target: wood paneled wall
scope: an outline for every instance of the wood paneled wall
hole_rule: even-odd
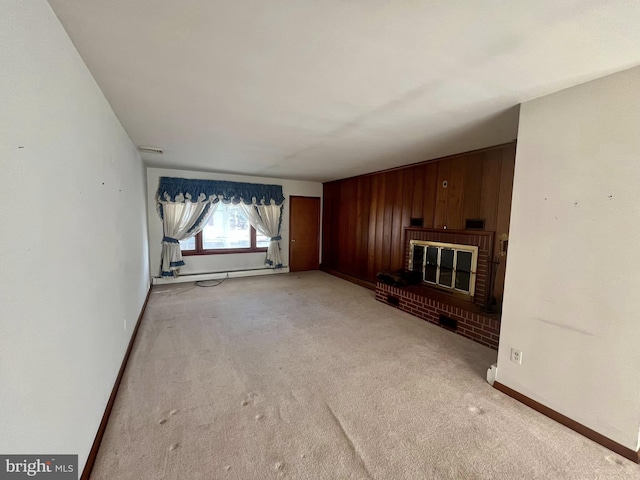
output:
[[[495,232],[495,252],[499,251],[499,235],[508,232],[515,157],[515,142],[500,146],[382,172],[330,182],[324,184],[323,232],[323,268],[371,282],[375,282],[376,274],[381,271],[402,269],[404,257],[403,228],[410,226],[410,218],[423,218],[425,228],[464,229],[466,219],[485,219],[485,230]],[[504,257],[497,268],[495,294],[501,297],[504,281]]]

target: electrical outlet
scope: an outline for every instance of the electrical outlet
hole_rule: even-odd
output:
[[[514,348],[511,348],[511,361],[518,364],[522,364],[522,351],[518,350]]]

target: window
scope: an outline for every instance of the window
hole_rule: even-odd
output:
[[[441,288],[457,292],[466,297],[473,297],[474,294],[478,247],[473,246],[424,241],[410,240],[410,262],[411,270],[421,272],[423,282]]]
[[[195,236],[180,242],[182,255],[196,255],[209,254],[263,252],[267,250],[270,239],[257,233],[255,229],[249,224],[238,205],[220,203],[202,231]]]

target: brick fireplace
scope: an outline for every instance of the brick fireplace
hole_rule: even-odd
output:
[[[376,288],[376,299],[430,322],[441,326],[470,339],[494,349],[498,349],[500,322],[500,315],[496,313],[488,313],[485,307],[489,304],[491,296],[491,261],[494,243],[493,232],[477,231],[461,231],[415,228],[404,228],[404,264],[406,270],[410,270],[410,240],[417,240],[439,242],[461,245],[469,245],[478,247],[478,255],[476,273],[475,294],[472,301],[458,298],[451,293],[423,284],[404,287],[395,287],[377,281]]]

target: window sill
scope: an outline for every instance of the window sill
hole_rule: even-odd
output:
[[[214,250],[192,251],[181,251],[183,257],[188,256],[218,255],[223,254],[234,254],[257,253],[267,253],[267,248],[241,248],[239,249],[224,249]]]

